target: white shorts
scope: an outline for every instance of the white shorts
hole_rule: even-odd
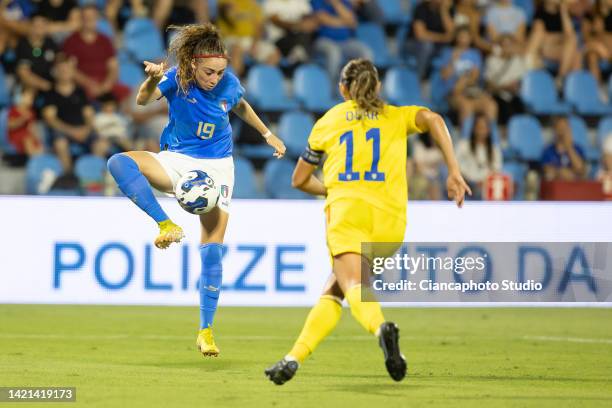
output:
[[[191,157],[180,153],[168,151],[162,151],[158,153],[148,152],[161,164],[172,183],[173,191],[165,191],[169,194],[174,195],[174,188],[182,175],[192,170],[201,170],[207,172],[213,179],[220,190],[221,195],[217,206],[224,211],[228,213],[234,185],[234,165],[232,156],[218,159],[204,159]]]

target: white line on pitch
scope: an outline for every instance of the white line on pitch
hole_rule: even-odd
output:
[[[550,341],[562,342],[585,343],[610,344],[612,344],[612,339],[583,338],[571,337],[547,336],[524,336],[523,339],[527,340]]]

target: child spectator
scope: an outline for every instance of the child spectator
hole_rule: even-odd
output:
[[[99,100],[101,107],[99,112],[95,114],[93,123],[94,129],[99,137],[105,139],[112,144],[124,151],[132,150],[132,145],[128,130],[128,120],[118,110],[118,105],[112,94],[107,94],[100,97]]]
[[[33,107],[35,91],[24,87],[15,105],[11,106],[8,112],[8,139],[15,149],[17,153],[28,157],[42,153],[43,148],[38,131],[35,124],[36,116]]]
[[[469,139],[463,139],[458,143],[457,150],[457,159],[460,164],[461,170],[472,191],[472,199],[481,199],[483,184],[490,174],[501,171],[502,165],[502,156],[500,148],[493,143],[489,119],[484,114],[478,114],[474,119],[474,123],[471,135]]]

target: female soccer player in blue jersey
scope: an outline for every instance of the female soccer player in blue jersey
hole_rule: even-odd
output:
[[[228,63],[227,53],[217,29],[210,22],[202,25],[177,26],[178,34],[170,45],[169,54],[176,57],[177,65],[166,70],[165,65],[145,61],[145,71],[148,76],[141,85],[137,97],[137,103],[144,106],[154,99],[166,98],[169,108],[169,121],[160,138],[161,152],[157,154],[144,151],[134,151],[113,155],[108,162],[108,168],[123,193],[158,223],[160,231],[155,241],[156,246],[163,249],[183,238],[183,230],[171,221],[154,196],[151,186],[161,191],[171,193],[180,177],[188,171],[199,169],[211,174],[216,184],[220,185],[221,196],[217,207],[209,213],[200,216],[202,270],[200,280],[200,329],[197,340],[198,349],[205,356],[217,356],[219,352],[212,335],[212,326],[222,281],[222,246],[229,215],[229,208],[234,182],[234,168],[232,156],[232,132],[228,115],[230,110],[259,131],[270,146],[275,150],[274,155],[279,158],[286,152],[283,142],[270,131],[243,97],[244,90],[236,76],[226,70]]]

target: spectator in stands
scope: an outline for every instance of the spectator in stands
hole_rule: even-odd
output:
[[[77,84],[84,89],[89,99],[94,100],[102,95],[111,92],[119,102],[129,95],[130,89],[124,85],[118,83],[118,64],[114,47],[111,39],[97,31],[97,24],[99,17],[99,13],[95,5],[91,4],[81,7],[81,29],[69,36],[64,43],[62,49],[65,54],[75,57],[77,62],[77,71],[75,77]]]
[[[209,21],[209,16],[208,1],[198,0],[147,0],[152,9],[151,13],[154,21],[159,29],[164,33],[169,25],[182,25],[198,23],[200,24]]]
[[[116,33],[122,31],[128,20],[132,18],[148,17],[153,7],[153,0],[106,0],[106,6],[104,10],[104,15]],[[207,2],[199,2],[205,5],[207,5]]]
[[[125,110],[131,121],[132,129],[135,141],[137,145],[135,150],[142,150],[154,152],[159,152],[159,137],[168,122],[168,107],[166,102],[161,99],[153,101],[146,105],[138,105],[136,102],[136,96],[139,89],[135,89],[133,93],[128,99],[128,103]]]
[[[487,9],[485,20],[486,20],[487,34],[490,41],[498,43],[501,35],[507,35],[512,36],[517,45],[523,46],[526,40],[526,26],[527,18],[523,9],[513,4],[512,0],[499,0]]]
[[[411,39],[406,42],[406,50],[410,56],[415,56],[417,67],[417,72],[421,79],[427,76],[430,66],[431,60],[440,53],[444,47],[451,44],[453,38],[454,24],[451,15],[451,2],[446,0],[422,0],[415,8],[413,20],[411,28]]]
[[[98,139],[93,131],[94,108],[89,104],[84,91],[77,84],[75,80],[76,74],[76,59],[61,53],[56,56],[53,73],[55,81],[53,89],[45,95],[45,105],[42,111],[42,116],[51,131],[51,143],[66,173],[71,173],[73,160],[76,156],[91,152],[104,157],[109,146]]]
[[[574,143],[571,129],[567,117],[555,117],[553,123],[554,141],[544,150],[541,161],[544,173],[544,179],[548,181],[557,180],[576,180],[583,179],[586,174],[586,165],[584,153],[580,146]]]
[[[461,168],[462,173],[471,189],[473,199],[481,199],[483,185],[488,176],[496,172],[500,172],[502,168],[502,156],[500,148],[493,143],[489,118],[482,114],[477,114],[474,119],[474,123],[471,134],[470,139],[463,139],[458,143],[457,150],[457,158]]]
[[[27,35],[30,29],[29,18],[34,10],[33,4],[29,1],[11,0],[0,0],[0,53],[2,56],[2,61],[5,66],[9,66],[15,62],[10,60],[9,56],[11,53],[6,51],[12,50],[16,45],[19,37]]]
[[[483,23],[482,14],[476,6],[476,0],[458,0],[454,10],[453,22],[455,27],[464,26],[468,26],[471,34],[474,46],[483,52],[488,52],[491,50],[491,46],[490,42],[483,38],[484,27]]]
[[[271,65],[278,65],[281,57],[280,52],[274,44],[264,39],[264,18],[262,9],[256,0],[219,0],[218,4],[219,10],[218,26],[230,55],[231,67],[238,76],[242,75],[244,71],[244,55],[248,55],[259,63],[263,63]]]
[[[48,20],[47,32],[52,35],[55,41],[60,43],[69,35],[78,30],[81,24],[77,0],[41,0],[37,2],[37,12],[45,16]]]
[[[602,146],[601,168],[597,175],[597,180],[602,181],[602,185],[606,199],[612,200],[612,132],[605,137],[603,141]]]
[[[602,81],[602,75],[600,67],[601,62],[608,62],[612,61],[612,0],[597,0],[592,12],[584,19],[582,27],[583,35],[583,39],[585,43],[585,48],[584,52],[588,68],[598,81]]]
[[[444,161],[443,155],[440,150],[433,141],[432,136],[428,133],[418,134],[412,145],[412,160],[414,164],[414,170],[409,185],[411,199],[422,200],[441,200],[440,168]]]
[[[379,5],[377,0],[351,0],[352,5],[356,15],[357,15],[359,21],[366,21],[375,23],[381,25],[385,25],[385,17],[383,12]]]
[[[440,58],[442,67],[441,76],[448,93],[451,107],[458,111],[460,124],[468,117],[477,112],[485,113],[490,120],[496,120],[498,112],[497,102],[482,88],[480,81],[480,75],[482,68],[482,58],[478,50],[471,48],[471,37],[469,28],[465,25],[457,28],[453,49],[446,49]]]
[[[554,61],[560,63],[556,79],[557,86],[562,87],[563,79],[571,70],[579,69],[581,62],[577,38],[568,9],[568,0],[544,0],[537,10],[535,16],[527,46],[527,60],[529,68],[542,66],[542,59]]]
[[[265,0],[263,4],[264,13],[268,21],[266,24],[267,35],[269,40],[275,43],[282,55],[290,64],[294,64],[307,61],[311,53],[313,34],[318,27],[318,23],[312,12],[312,8],[309,0]]]
[[[123,151],[130,151],[133,147],[128,128],[128,120],[123,114],[119,112],[117,102],[112,94],[104,94],[99,99],[100,105],[100,110],[95,114],[93,122],[94,129],[97,135]]]
[[[348,0],[313,0],[312,3],[314,13],[319,24],[315,46],[315,51],[325,57],[325,65],[331,79],[337,79],[340,72],[341,66],[346,60],[357,58],[373,59],[372,51],[365,45],[356,39],[354,30],[358,24],[356,15],[354,11],[352,3]]]
[[[58,46],[47,34],[48,21],[46,17],[37,13],[32,16],[31,21],[31,28],[27,36],[20,38],[16,49],[17,67],[16,72],[20,81],[23,86],[31,88],[36,91],[46,92],[51,90],[53,79],[51,75],[51,71],[55,57],[58,51]]]
[[[8,114],[8,139],[15,149],[17,153],[28,157],[42,153],[43,147],[37,127],[35,125],[36,116],[33,107],[35,92],[33,89],[24,88],[21,92],[17,101],[14,105],[10,107]]]
[[[514,36],[507,34],[501,34],[498,38],[491,54],[487,57],[484,77],[489,91],[497,103],[499,108],[499,124],[506,125],[510,117],[515,114],[523,112],[524,108],[522,101],[519,95],[520,91],[521,80],[527,71],[526,61],[522,54],[521,49]]]

